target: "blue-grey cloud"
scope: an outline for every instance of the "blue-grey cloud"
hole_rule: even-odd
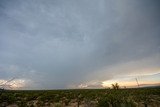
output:
[[[13,77],[17,77],[32,80],[34,84],[33,88],[65,88],[71,84],[76,84],[83,83],[87,81],[108,79],[112,78],[111,71],[105,71],[105,77],[100,70],[104,67],[109,69],[114,67],[118,69],[120,64],[126,64],[132,61],[138,62],[142,62],[142,68],[145,67],[159,68],[159,64],[160,60],[154,60],[156,56],[160,57],[160,19],[159,9],[160,2],[157,0],[154,1],[148,0],[137,1],[139,0],[129,1],[125,0],[119,1],[103,0],[99,1],[95,0],[77,0],[79,1],[71,0],[29,0],[25,1],[19,0],[1,0],[0,3],[0,78],[5,79]],[[146,63],[140,60],[149,59],[152,63]],[[114,70],[113,69],[114,75],[118,75],[118,71]],[[139,66],[134,63],[133,66],[138,69]],[[120,72],[133,72],[132,70],[130,71],[119,71]],[[98,77],[92,75],[93,73],[98,75]]]

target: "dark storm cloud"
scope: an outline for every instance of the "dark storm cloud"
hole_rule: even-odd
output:
[[[124,64],[132,70],[132,66],[137,69],[142,69],[147,66],[149,68],[159,68],[160,46],[160,20],[159,8],[160,2],[157,0],[154,1],[150,0],[144,0],[140,1],[136,0],[132,1],[122,0],[123,1],[113,0],[76,0],[30,0],[26,1],[18,0],[1,0],[0,3],[0,78],[4,79],[12,77],[16,77],[28,79],[33,81],[35,88],[65,88],[72,84],[78,84],[94,80],[102,81],[100,80],[110,79],[119,72],[126,73],[135,71],[118,71],[119,68],[124,68]],[[136,64],[142,62],[142,67],[140,67]],[[102,68],[108,69],[105,71],[101,72]],[[131,62],[137,62],[132,64],[127,66]],[[97,76],[92,75],[93,73]]]

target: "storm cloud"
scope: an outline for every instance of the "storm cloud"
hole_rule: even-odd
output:
[[[160,4],[159,0],[136,0],[132,1],[124,0],[119,1],[117,0],[24,0],[0,0],[0,80],[6,80],[13,77],[30,81],[25,88],[32,89],[45,89],[68,88],[72,88],[72,86],[77,86],[83,83],[90,83],[90,81],[97,81],[96,85],[103,81],[112,79],[122,75],[136,75],[160,73],[160,16],[159,12],[160,8]]]

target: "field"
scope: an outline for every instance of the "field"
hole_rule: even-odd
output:
[[[44,90],[38,91],[32,90],[27,91],[5,90],[1,90],[0,93],[0,107],[160,107],[160,89],[158,88],[145,88],[143,89],[94,89],[85,89],[65,90]]]

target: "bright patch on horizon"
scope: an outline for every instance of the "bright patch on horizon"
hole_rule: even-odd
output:
[[[9,80],[0,80],[0,88],[9,89],[13,90],[18,89],[24,89],[24,87],[26,87],[29,80],[21,79],[16,79],[14,80],[13,80],[9,82],[7,81]]]

